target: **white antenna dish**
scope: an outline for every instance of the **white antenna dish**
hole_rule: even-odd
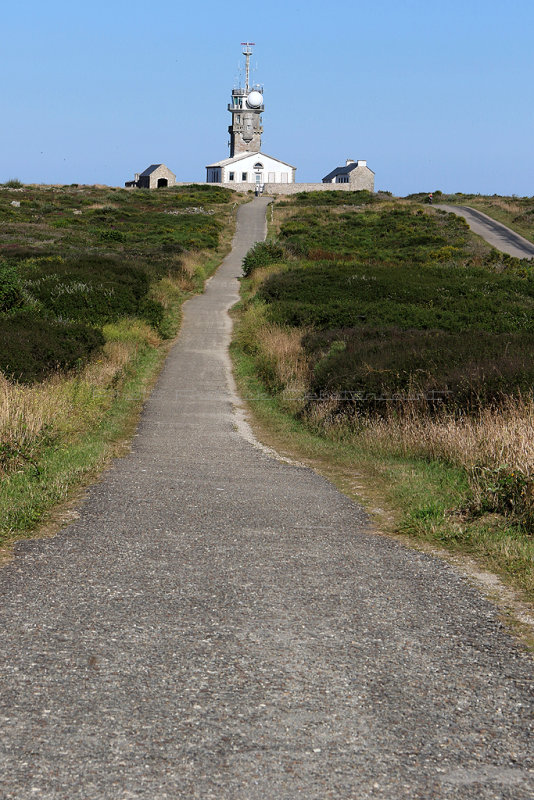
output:
[[[263,95],[259,91],[253,90],[247,97],[247,105],[251,108],[258,108],[262,105],[263,101]]]

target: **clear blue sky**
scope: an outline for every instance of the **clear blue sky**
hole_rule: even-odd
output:
[[[262,3],[204,0],[20,0],[5,4],[2,11],[3,109],[0,143],[0,182],[16,176],[24,182],[122,184],[151,163],[165,162],[181,180],[205,180],[205,164],[227,156],[228,99],[242,59],[240,41],[255,41],[255,79],[265,85],[263,151],[297,166],[298,181],[316,181],[347,158],[366,159],[376,174],[376,187],[398,194],[433,190],[534,195],[534,0],[272,0]]]

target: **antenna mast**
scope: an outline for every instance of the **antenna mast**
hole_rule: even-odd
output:
[[[246,92],[249,93],[250,89],[249,78],[250,80],[250,58],[252,54],[251,47],[255,46],[255,43],[251,42],[242,42],[241,45],[244,46],[243,54],[246,58]]]

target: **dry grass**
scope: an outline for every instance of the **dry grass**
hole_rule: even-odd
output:
[[[534,396],[504,399],[497,407],[484,407],[476,414],[459,414],[444,410],[441,414],[430,412],[426,403],[408,400],[401,409],[397,406],[383,416],[361,416],[349,413],[345,402],[334,396],[310,402],[311,367],[301,343],[306,330],[277,325],[266,321],[266,307],[261,303],[249,305],[242,315],[235,338],[244,350],[253,356],[259,376],[266,387],[278,396],[285,410],[301,416],[310,428],[338,441],[354,442],[378,456],[398,456],[444,462],[465,470],[471,483],[474,511],[490,511],[510,515],[531,530],[534,524]]]
[[[391,450],[392,444],[401,455],[439,458],[469,469],[480,465],[488,467],[505,465],[534,477],[534,402],[532,398],[524,399],[509,398],[500,408],[485,408],[475,416],[462,416],[458,418],[451,414],[431,416],[416,408],[408,408],[404,413],[392,415],[385,419],[375,419],[367,422],[361,435],[371,444]]]
[[[205,279],[204,270],[205,266],[213,255],[206,251],[191,251],[181,255],[172,257],[168,274],[152,286],[150,296],[162,305],[164,309],[168,310],[175,304],[183,300],[185,295],[198,290],[200,281]]]
[[[534,398],[509,398],[498,407],[486,407],[476,415],[432,414],[415,403],[406,405],[402,411],[394,410],[382,417],[349,417],[337,398],[331,396],[308,406],[305,413],[307,424],[337,440],[356,441],[377,456],[397,455],[409,458],[420,458],[430,461],[438,460],[465,469],[470,481],[472,492],[471,510],[504,513],[525,524],[530,531],[534,523]]]
[[[279,272],[280,268],[280,264],[276,263],[276,264],[255,268],[251,274],[247,279],[249,283],[248,286],[248,291],[255,295],[258,288],[269,276],[275,272]]]
[[[281,326],[267,321],[265,317],[265,307],[261,302],[248,307],[241,317],[238,329],[236,331],[236,338],[244,349],[253,352],[258,369],[266,386],[279,393],[286,410],[296,413],[302,410],[309,385],[309,368],[307,359],[302,346],[302,340],[305,330]],[[266,272],[271,268],[257,269],[253,274],[255,279],[257,272]]]
[[[473,494],[472,506],[474,510],[504,513],[523,523],[528,531],[532,531],[534,524],[534,401],[533,397],[516,399],[510,397],[498,408],[484,408],[478,415],[458,418],[445,414],[440,418],[432,418],[424,414],[408,414],[388,420],[372,421],[361,434],[372,448],[395,450],[403,455],[439,459],[464,468],[468,473]]]
[[[12,472],[36,459],[43,442],[65,442],[71,440],[97,423],[105,409],[109,407],[124,376],[128,365],[142,343],[153,345],[160,341],[154,331],[143,322],[135,321],[128,328],[126,320],[118,325],[109,327],[108,334],[117,338],[106,343],[101,354],[86,365],[80,373],[67,375],[57,374],[42,382],[30,386],[9,381],[0,372],[0,474]]]
[[[24,386],[9,382],[0,372],[0,472],[5,471],[33,458],[37,447],[45,435],[50,435],[59,420],[67,418],[71,410],[67,397],[61,386],[61,379],[54,377],[43,383],[32,387]]]
[[[179,257],[179,265],[183,273],[192,279],[197,274],[199,269],[209,259],[210,255],[207,251],[190,251]]]
[[[524,209],[522,205],[513,199],[497,197],[499,198],[484,198],[484,204],[503,210],[515,216],[523,213]]]
[[[300,409],[309,381],[309,371],[307,361],[301,345],[303,331],[295,328],[285,328],[275,324],[263,325],[258,332],[258,336],[264,359],[269,361],[275,382],[282,386],[281,398],[284,406],[294,412]]]

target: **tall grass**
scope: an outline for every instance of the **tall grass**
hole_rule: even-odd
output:
[[[485,407],[473,415],[458,415],[445,411],[431,414],[418,403],[408,403],[400,410],[396,408],[386,415],[347,417],[337,398],[333,396],[307,405],[303,417],[313,429],[333,438],[356,442],[378,456],[391,455],[437,461],[460,467],[466,471],[471,489],[471,496],[463,511],[475,516],[489,512],[501,514],[521,524],[525,530],[534,533],[534,397],[509,398],[498,407]]]
[[[41,382],[27,385],[8,380],[0,372],[0,474],[6,475],[29,464],[38,469],[37,464],[43,445],[55,443],[64,445],[96,424],[104,411],[110,406],[118,391],[127,367],[141,344],[145,347],[155,344],[156,334],[146,323],[138,321],[131,324],[131,329],[122,321],[122,338],[106,343],[99,357],[91,362],[80,372],[67,375],[58,373]]]

